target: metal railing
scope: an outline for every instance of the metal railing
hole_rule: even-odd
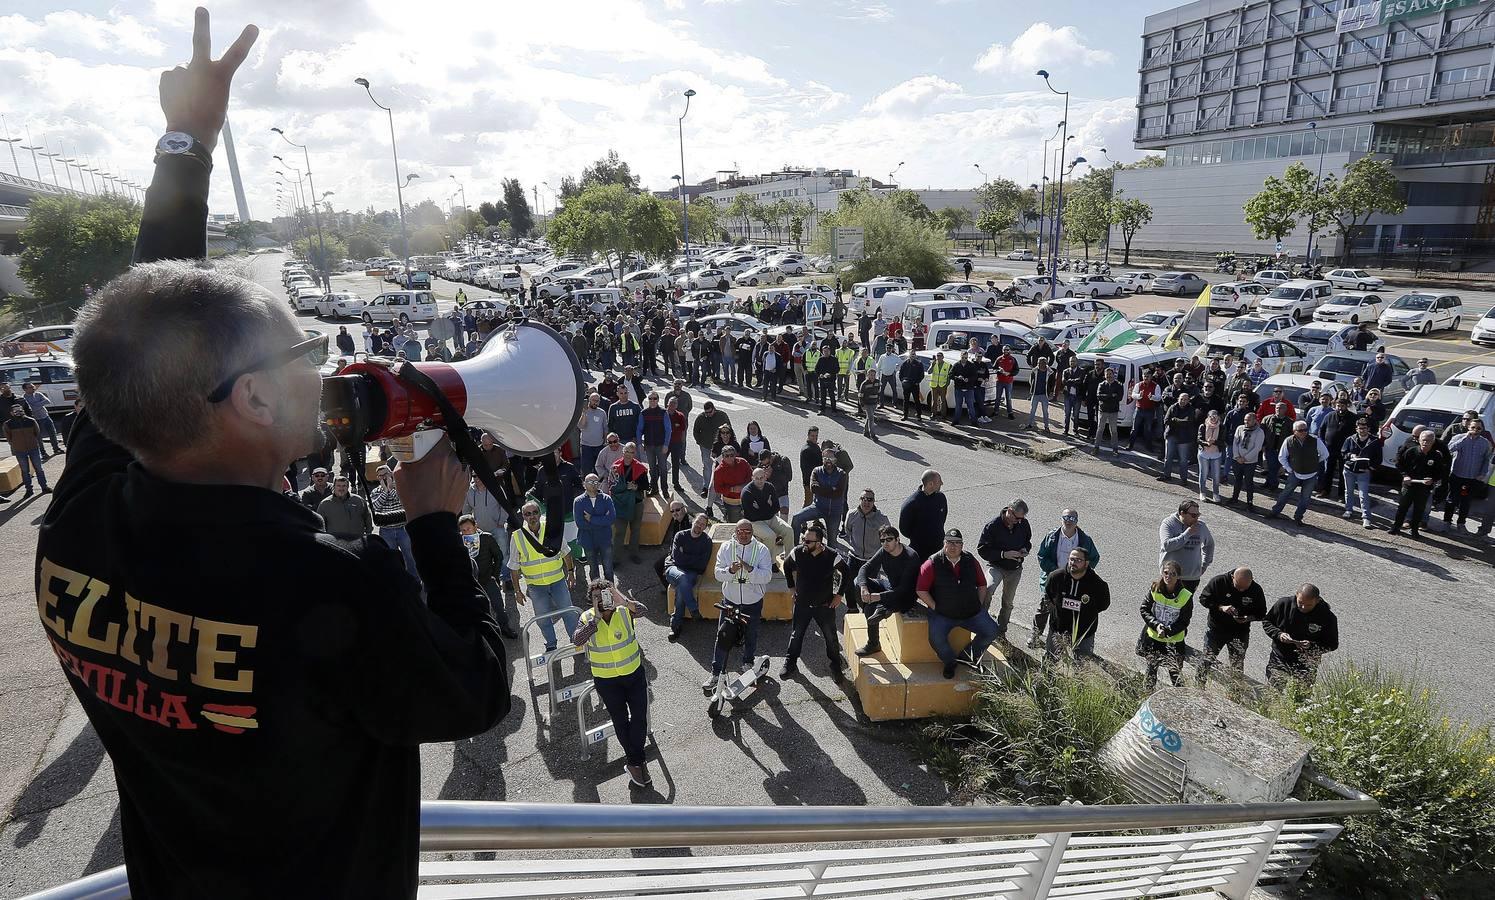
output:
[[[28,214],[28,207],[0,204],[0,217],[11,217],[25,219]]]
[[[1321,820],[1376,813],[1380,805],[1365,794],[1306,770],[1303,779],[1341,798],[1306,802],[1014,807],[689,807],[435,801],[422,803],[420,849],[428,853],[601,850],[854,843],[860,846],[749,854],[736,853],[638,857],[593,856],[558,859],[508,857],[492,860],[422,860],[422,896],[447,898],[621,896],[658,898],[687,891],[693,896],[807,897],[825,895],[942,897],[980,894],[1032,899],[1116,891],[1105,896],[1214,896],[1245,900],[1257,884],[1295,881],[1342,828]],[[123,866],[36,894],[27,900],[128,900],[128,884]]]
[[[1470,80],[1434,85],[1432,93],[1432,99],[1442,101],[1461,99],[1483,95],[1488,92],[1488,76],[1477,80]]]
[[[1352,68],[1369,65],[1379,64],[1382,58],[1380,51],[1361,50],[1347,53],[1343,53],[1336,57],[1335,64],[1340,69]]]
[[[1487,45],[1495,41],[1495,25],[1487,25],[1458,34],[1445,36],[1441,42],[1441,48],[1448,49]]]

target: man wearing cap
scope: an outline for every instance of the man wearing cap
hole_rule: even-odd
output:
[[[312,482],[310,486],[301,490],[297,496],[299,501],[305,506],[313,511],[317,510],[323,500],[332,495],[332,489],[328,482],[329,472],[325,467],[318,467],[312,470]]]
[[[1078,512],[1069,507],[1061,512],[1061,525],[1044,536],[1040,541],[1037,556],[1039,571],[1039,606],[1034,618],[1032,634],[1028,646],[1031,650],[1042,648],[1048,620],[1048,612],[1044,600],[1046,586],[1049,574],[1060,568],[1061,561],[1067,561],[1070,551],[1078,548],[1084,552],[1092,569],[1099,564],[1101,556],[1092,538],[1078,526]]]
[[[943,676],[948,679],[954,678],[957,662],[964,662],[979,667],[982,656],[998,635],[998,626],[985,609],[990,592],[984,569],[975,556],[964,550],[963,536],[958,528],[944,531],[942,550],[930,556],[920,567],[915,586],[916,600],[928,610],[930,643],[943,664]],[[958,626],[973,633],[972,642],[958,657],[949,641],[949,633]]]

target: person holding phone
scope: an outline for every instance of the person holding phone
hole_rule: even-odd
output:
[[[653,784],[645,764],[644,746],[648,733],[648,688],[635,626],[635,617],[646,609],[630,596],[625,597],[609,578],[593,578],[588,585],[590,608],[583,611],[572,639],[575,646],[585,648],[597,692],[609,714],[619,741],[625,751],[631,786],[642,788]]]
[[[1285,690],[1289,681],[1297,681],[1306,689],[1312,689],[1319,668],[1326,654],[1339,648],[1338,619],[1313,583],[1305,583],[1290,597],[1281,598],[1267,611],[1262,627],[1273,643],[1266,669],[1266,677],[1269,683],[1280,690]]]

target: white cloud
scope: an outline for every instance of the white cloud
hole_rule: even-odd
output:
[[[976,70],[982,72],[1009,72],[1015,74],[1031,74],[1041,67],[1075,63],[1087,66],[1108,63],[1114,58],[1109,51],[1095,49],[1087,45],[1082,35],[1072,25],[1056,28],[1045,22],[1036,22],[1009,44],[993,43],[973,65]]]
[[[851,2],[846,5],[846,11],[838,17],[845,20],[870,22],[876,24],[882,24],[892,21],[895,17],[893,10],[885,3],[872,1],[868,2]]]
[[[32,20],[20,15],[0,16],[0,46],[17,46],[59,45],[84,48],[96,51],[118,51],[137,55],[156,56],[164,50],[164,45],[156,38],[154,29],[148,28],[132,16],[114,15],[108,20],[70,10],[49,13],[39,20]]]
[[[868,111],[898,116],[913,116],[921,113],[940,100],[961,98],[962,94],[961,86],[934,75],[920,75],[905,81],[883,92],[866,105]]]

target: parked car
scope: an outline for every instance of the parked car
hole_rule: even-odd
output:
[[[1033,336],[1047,338],[1051,344],[1056,346],[1063,341],[1069,341],[1075,345],[1095,328],[1095,322],[1067,319],[1041,324],[1033,328]]]
[[[316,302],[316,311],[318,315],[331,318],[359,318],[366,301],[357,294],[346,292],[334,292],[325,295]]]
[[[1102,275],[1079,275],[1071,278],[1061,286],[1065,297],[1086,296],[1093,298],[1103,296],[1113,297],[1125,295],[1125,292],[1120,283],[1108,276]]]
[[[1327,281],[1298,279],[1286,282],[1276,287],[1256,305],[1259,312],[1291,315],[1295,318],[1302,319],[1310,318],[1315,310],[1332,294],[1332,286]]]
[[[23,344],[49,344],[64,353],[69,352],[73,341],[75,330],[74,325],[55,325],[29,328],[11,334],[0,339],[0,345]]]
[[[733,279],[736,284],[756,287],[760,285],[776,284],[783,284],[786,276],[778,266],[764,264],[748,268],[735,275]]]
[[[1437,330],[1457,330],[1462,319],[1462,301],[1457,295],[1425,292],[1405,293],[1391,303],[1380,315],[1378,325],[1382,331],[1427,335]]]
[[[1012,251],[1006,254],[1006,259],[1016,261],[1034,261],[1035,257],[1032,250],[1025,248]]]
[[[1039,306],[1039,322],[1051,322],[1063,320],[1074,320],[1096,322],[1109,313],[1115,311],[1113,306],[1098,300],[1088,299],[1056,299],[1046,301]]]
[[[1488,345],[1495,346],[1495,307],[1493,307],[1474,323],[1471,333],[1471,342],[1477,345]]]
[[[1180,296],[1198,296],[1208,284],[1203,278],[1196,274],[1184,272],[1165,272],[1155,279],[1151,288],[1153,293]]]
[[[1277,336],[1266,337],[1237,333],[1213,335],[1194,354],[1199,359],[1221,358],[1227,361],[1227,370],[1234,363],[1230,360],[1240,360],[1250,366],[1259,358],[1268,374],[1302,373],[1310,363],[1304,350]]]
[[[1048,297],[1050,292],[1051,280],[1049,276],[1035,276],[1022,276],[1014,278],[1011,284],[1020,301],[1030,301]]]
[[[1239,317],[1250,312],[1260,299],[1268,294],[1270,289],[1263,285],[1252,281],[1236,281],[1212,286],[1209,307],[1210,312],[1232,312]]]
[[[315,312],[319,303],[326,294],[321,287],[316,285],[304,285],[293,290],[291,300],[293,308],[298,312]]]
[[[476,277],[476,282],[491,289],[516,291],[523,290],[522,276],[517,269],[509,268],[492,267],[484,270],[480,270]]]
[[[23,395],[23,385],[28,382],[34,384],[47,395],[50,401],[46,407],[53,416],[72,413],[79,394],[72,358],[65,354],[46,353],[42,354],[21,354],[0,359],[0,382],[8,383],[17,397]]]
[[[1376,351],[1356,351],[1342,350],[1325,354],[1312,363],[1305,374],[1325,382],[1332,381],[1350,385],[1356,377],[1360,377],[1368,364],[1375,361]],[[1387,353],[1387,362],[1392,366],[1393,380],[1381,389],[1383,402],[1389,407],[1395,405],[1406,391],[1402,379],[1410,369],[1402,357]]]
[[[1152,285],[1156,278],[1156,274],[1148,271],[1131,271],[1123,273],[1116,279],[1126,291],[1133,293],[1139,293],[1151,290]]]
[[[1293,280],[1288,271],[1275,269],[1269,269],[1256,272],[1252,279],[1256,283],[1270,288],[1274,288]]]
[[[567,260],[563,260],[552,263],[533,274],[532,279],[542,284],[546,284],[561,278],[578,274],[589,267],[581,262]]]
[[[1283,336],[1299,347],[1308,355],[1310,363],[1329,353],[1348,351],[1351,347],[1350,338],[1356,334],[1358,327],[1353,325],[1342,325],[1331,323],[1309,323],[1287,332]],[[1378,343],[1371,346],[1372,351],[1384,350],[1386,345],[1377,338]]]
[[[676,285],[688,291],[693,291],[708,288],[715,288],[722,291],[726,291],[731,287],[730,278],[726,271],[720,268],[709,267],[696,270],[688,275],[676,279]]]
[[[538,288],[537,293],[539,297],[549,299],[557,299],[566,297],[576,291],[591,288],[590,282],[584,279],[572,277],[564,277],[547,282],[542,282]]]
[[[385,292],[364,305],[361,314],[362,321],[366,324],[399,322],[407,324],[414,321],[430,321],[435,318],[437,309],[435,298],[431,292],[406,290]]]
[[[1384,468],[1394,468],[1397,454],[1410,438],[1412,429],[1419,425],[1429,426],[1439,433],[1450,424],[1460,419],[1465,411],[1474,410],[1483,423],[1487,434],[1495,427],[1495,393],[1483,390],[1449,385],[1422,385],[1414,386],[1395,407],[1381,430],[1384,448],[1382,462]]]
[[[901,281],[878,280],[853,284],[851,294],[850,311],[855,314],[866,312],[871,313],[884,306],[884,297],[891,293],[911,290],[911,286]],[[888,312],[889,316],[901,311],[901,306],[897,312]]]
[[[1495,365],[1485,364],[1480,364],[1467,367],[1446,379],[1442,384],[1480,390],[1487,392],[1495,392]]]
[[[1328,272],[1324,278],[1336,287],[1347,288],[1362,292],[1379,290],[1386,285],[1382,278],[1371,276],[1363,269],[1343,268],[1337,268]]]
[[[1146,328],[1171,329],[1177,325],[1187,313],[1179,310],[1153,310],[1130,319],[1132,326],[1137,329]]]
[[[994,304],[996,299],[995,292],[983,285],[972,282],[947,282],[934,289],[936,293],[941,294],[952,295],[956,298],[966,300],[979,305],[988,307]]]
[[[1351,324],[1357,324],[1363,321],[1376,321],[1383,310],[1384,301],[1380,296],[1373,293],[1341,293],[1329,296],[1314,312],[1312,317],[1314,322],[1347,322]]]
[[[1210,334],[1208,340],[1219,334],[1238,334],[1271,335],[1297,327],[1297,322],[1291,316],[1266,314],[1258,312],[1250,315],[1237,317]]]

